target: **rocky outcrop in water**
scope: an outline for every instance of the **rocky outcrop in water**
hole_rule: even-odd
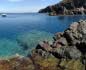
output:
[[[31,55],[27,55],[27,57],[22,57],[17,55],[17,57],[6,60],[0,60],[0,70],[86,70],[86,19],[85,21],[81,20],[82,21],[72,23],[69,28],[68,28],[63,32],[56,33],[54,37],[53,36],[54,41],[51,43],[50,43],[47,41],[40,42],[36,47],[37,48],[33,49]]]
[[[48,13],[50,15],[55,15],[53,16],[58,15],[82,15],[86,14],[86,0],[64,0],[59,3],[51,6],[49,6],[45,8],[40,10],[39,13]]]
[[[77,59],[82,57],[82,54],[85,58],[86,50],[86,46],[85,48],[86,44],[86,41],[85,43],[86,39],[86,21],[78,21],[80,22],[75,22],[72,24],[71,24],[69,28],[63,32],[58,33],[55,35],[53,44],[49,45],[49,43],[45,41],[37,46],[36,49],[41,49],[48,52],[52,53],[55,57],[60,58]]]
[[[69,28],[64,31],[65,32],[56,33],[53,39],[54,39],[53,43],[51,44],[50,44],[46,41],[44,41],[38,44],[34,52],[33,51],[34,57],[33,59],[37,59],[35,61],[40,59],[39,56],[45,60],[46,60],[46,62],[41,59],[39,63],[37,64],[42,64],[43,70],[52,70],[53,67],[53,70],[85,70],[86,66],[86,21],[80,20],[82,21],[72,23]],[[51,62],[47,65],[50,65],[46,67],[43,66],[46,65],[48,63],[48,59],[50,59]],[[44,63],[44,64],[41,63],[45,62]],[[51,69],[46,69],[49,68]],[[39,67],[41,67],[40,65]],[[40,70],[42,70],[41,68]]]

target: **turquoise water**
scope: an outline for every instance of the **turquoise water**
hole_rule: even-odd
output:
[[[86,16],[49,16],[45,14],[30,13],[28,14],[29,13],[25,14],[17,14],[19,13],[15,14],[15,13],[13,14],[7,14],[7,17],[4,18],[0,16],[0,57],[7,57],[12,56],[16,54],[24,55],[25,56],[31,52],[31,49],[35,48],[35,47],[40,41],[47,40],[51,42],[52,40],[52,35],[53,37],[56,32],[61,32],[65,30],[72,22],[79,21],[81,19],[86,19]]]

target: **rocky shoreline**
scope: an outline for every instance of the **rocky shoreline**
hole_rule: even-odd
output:
[[[62,15],[85,15],[86,13],[86,0],[62,0],[61,2],[51,6],[49,6],[45,8],[40,10],[39,13],[49,13],[47,14],[51,16]]]
[[[15,57],[5,60],[0,60],[0,70],[86,70],[86,20],[80,20],[79,22],[75,22],[71,24],[69,28],[68,28],[63,32],[56,33],[54,37],[53,36],[54,41],[51,43],[50,43],[46,41],[41,42],[37,45],[35,49],[33,49],[31,55],[27,55],[27,57],[23,57],[18,55]]]

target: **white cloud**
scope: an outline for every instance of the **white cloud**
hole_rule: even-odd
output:
[[[7,0],[10,2],[19,2],[24,0]]]

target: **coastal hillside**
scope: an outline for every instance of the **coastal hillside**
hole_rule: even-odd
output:
[[[25,57],[18,55],[17,53],[15,58],[11,58],[6,60],[0,60],[0,70],[86,70],[86,20],[83,21],[82,19],[81,21],[72,23],[69,28],[67,28],[64,32],[56,33],[56,35],[52,38],[54,39],[52,43],[50,43],[47,41],[40,42],[36,47],[36,48],[33,49],[31,54],[29,55],[26,56],[28,57]]]
[[[40,10],[39,13],[48,13],[50,15],[82,15],[86,14],[86,0],[62,0],[61,2],[51,6],[49,6],[45,8]]]

